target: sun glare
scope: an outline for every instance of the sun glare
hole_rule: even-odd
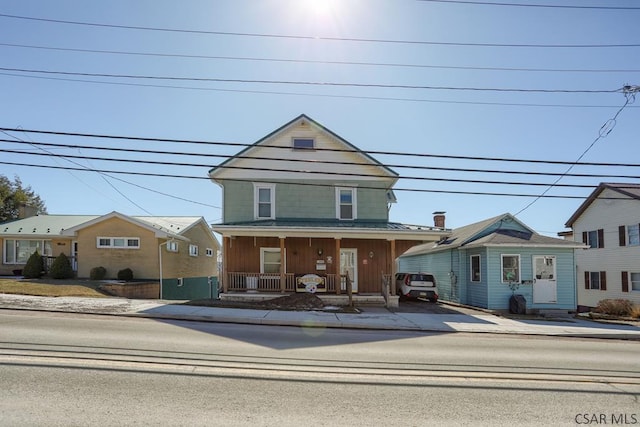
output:
[[[322,17],[330,15],[334,11],[336,0],[304,0],[305,7],[313,14],[318,17]]]

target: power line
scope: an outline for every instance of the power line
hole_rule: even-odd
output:
[[[601,89],[594,90],[588,89],[544,89],[522,88],[491,88],[469,87],[413,85],[390,84],[356,83],[322,82],[308,81],[254,79],[233,79],[163,76],[121,74],[94,73],[14,68],[0,67],[2,71],[44,74],[49,75],[65,75],[89,77],[98,77],[155,80],[184,81],[211,82],[219,83],[266,84],[305,86],[340,87],[379,88],[434,90],[469,91],[512,92],[535,93],[569,93],[573,94],[580,93],[586,94],[603,93],[613,93],[622,92],[623,88],[605,90]]]
[[[522,7],[533,8],[543,8],[566,9],[578,9],[601,10],[628,10],[626,11],[640,10],[640,7],[616,6],[596,6],[574,5],[541,4],[527,3],[517,3],[495,2],[479,1],[457,0],[415,0],[420,2],[445,3],[471,5],[494,6]]]
[[[1,46],[70,52],[124,55],[154,57],[162,57],[192,59],[205,59],[239,61],[266,62],[303,64],[341,65],[354,66],[383,67],[441,69],[484,71],[526,72],[567,73],[631,73],[640,72],[640,69],[595,69],[581,68],[577,69],[541,68],[497,67],[465,66],[425,64],[344,61],[295,59],[279,58],[249,57],[227,56],[198,55],[145,52],[139,52],[116,50],[87,49],[29,45],[5,43],[0,43]]]
[[[83,83],[121,86],[190,90],[235,93],[241,93],[271,95],[297,96],[308,97],[319,97],[339,99],[352,99],[386,101],[413,102],[444,104],[495,106],[538,107],[545,108],[614,108],[617,106],[609,105],[554,104],[525,103],[490,102],[472,101],[436,100],[430,99],[391,97],[326,94],[291,92],[256,90],[229,89],[202,87],[182,86],[118,82],[63,78],[5,73],[0,72],[0,75],[25,78]],[[636,106],[632,106],[628,108],[640,108]]]
[[[409,165],[405,163],[399,164],[393,164],[385,163],[385,167],[395,169],[404,169],[455,172],[520,175],[551,176],[589,178],[611,178],[640,179],[639,175],[586,174],[578,174],[515,170],[483,169]],[[31,141],[28,145],[62,148],[131,153],[147,155],[151,154],[172,156],[226,158],[231,157],[226,154],[193,153],[174,151],[166,151],[96,146],[42,142]],[[287,162],[303,164],[321,164],[345,166],[362,166],[367,164],[360,162],[321,160],[287,159]],[[212,164],[175,162],[162,162],[145,160],[140,163],[193,167],[204,167],[211,168]],[[248,159],[266,162],[272,161],[281,163],[282,159],[262,156],[252,156],[234,155],[233,159]],[[59,154],[59,156],[83,159],[106,161],[135,161],[115,158],[80,156]],[[640,167],[640,164],[616,164],[588,163],[592,166]],[[19,150],[0,149],[0,152],[29,155],[35,154]],[[26,143],[0,139],[0,142],[11,142],[15,144]],[[565,165],[576,165],[576,162],[560,162]],[[400,177],[405,180],[410,177]],[[587,165],[586,162],[578,165]],[[552,162],[540,160],[540,162]]]
[[[379,155],[456,160],[472,160],[498,162],[531,163],[536,164],[573,165],[591,166],[640,167],[638,163],[581,162],[537,159],[531,159],[496,157],[449,155],[409,152],[373,150],[346,149],[317,147],[313,151],[320,152],[351,153],[363,153],[373,156]],[[182,139],[149,137],[116,135],[74,132],[31,129],[20,128],[20,132],[52,135],[127,141],[160,142],[209,146],[222,146],[246,148],[255,146],[255,143],[228,142]],[[290,150],[292,147],[278,146],[264,146],[263,148],[278,150]],[[14,128],[0,127],[0,131],[19,131]],[[42,143],[47,145],[64,146],[67,144]],[[78,147],[83,148],[83,146],[70,145],[70,148]],[[99,148],[90,145],[85,148]],[[224,157],[238,157],[233,155],[228,155]]]
[[[127,163],[151,165],[193,167],[207,167],[206,165],[202,165],[187,163],[144,160],[95,157],[89,156],[65,155],[46,153],[26,153],[13,150],[0,149],[0,152],[25,154],[35,156],[60,157],[66,159],[77,159],[106,161],[120,163]],[[219,167],[223,169],[268,172],[281,172],[294,174],[351,177],[368,177],[379,178],[380,174],[373,174],[350,172],[339,172],[312,170],[295,170],[283,168],[267,167],[256,167],[230,166],[224,165]],[[470,179],[430,177],[412,176],[399,176],[398,179],[409,180],[428,181],[477,184],[532,186],[549,186],[548,183],[501,181]],[[552,185],[553,186],[572,188],[593,188],[593,185],[566,184],[557,184],[557,182]],[[270,160],[276,161],[279,159],[271,159]],[[426,166],[425,169],[431,169]],[[640,178],[637,176],[631,178]]]
[[[623,44],[520,44],[486,43],[445,42],[435,41],[403,40],[360,38],[292,35],[259,33],[214,31],[140,26],[133,26],[88,22],[43,18],[6,14],[0,14],[0,17],[14,19],[72,25],[119,29],[191,34],[200,35],[232,36],[263,38],[286,39],[316,41],[327,41],[369,43],[392,44],[419,45],[452,46],[475,47],[497,47],[520,48],[635,48],[640,47],[639,43]]]
[[[536,198],[569,199],[584,199],[586,196],[556,195],[544,194],[544,195],[521,193],[515,193],[464,191],[436,189],[398,188],[394,187],[392,191],[427,193],[455,194],[460,195],[493,196]],[[57,166],[0,161],[0,164],[16,166],[32,167],[49,169],[72,170],[87,172],[96,172],[114,174],[120,174],[170,178],[209,180],[210,177],[170,174],[164,174],[135,171],[125,171],[94,169],[80,168]],[[325,184],[295,181],[295,185],[319,187],[329,187],[334,188],[335,184]],[[281,180],[265,179],[259,180],[264,183],[283,184],[291,184],[291,182]],[[358,189],[371,189],[380,190],[380,187],[369,186],[365,185],[359,185]],[[253,180],[235,179],[227,179],[226,181],[251,183]],[[610,198],[613,200],[628,200],[628,198]],[[587,186],[593,190],[596,186]]]

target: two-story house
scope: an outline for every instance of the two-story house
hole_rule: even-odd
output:
[[[344,293],[347,275],[354,292],[364,295],[381,295],[384,291],[383,278],[392,276],[396,257],[415,244],[439,240],[449,232],[442,227],[412,226],[388,221],[390,204],[396,201],[392,188],[399,178],[398,174],[342,138],[305,115],[300,115],[209,171],[210,179],[222,187],[223,207],[223,221],[211,227],[223,237],[222,285],[224,293],[245,291],[290,293],[310,290],[321,293]]]
[[[581,205],[564,225],[572,229],[573,239],[588,244],[588,249],[578,250],[576,254],[578,299],[578,304],[581,309],[594,308],[602,299],[628,299],[640,305],[640,184],[626,183],[601,183]]]

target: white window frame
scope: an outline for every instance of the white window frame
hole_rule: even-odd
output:
[[[41,239],[5,239],[3,243],[4,246],[3,251],[3,264],[14,265],[21,265],[26,264],[29,256],[34,253],[30,251],[29,255],[23,262],[17,260],[18,249],[19,245],[18,242],[26,241],[39,243],[39,247],[36,248],[41,256],[52,256],[52,247],[51,240]],[[11,260],[6,256],[9,254],[11,255]],[[11,247],[8,248],[10,242],[12,242]]]
[[[629,272],[629,291],[634,292],[640,292],[640,272]],[[634,277],[635,275],[635,279],[634,281]]]
[[[315,142],[315,138],[307,137],[293,137],[292,140],[292,148],[295,150],[315,150],[316,146]],[[296,146],[296,141],[311,141],[311,147],[305,146]]]
[[[214,250],[211,248],[206,248],[205,253],[207,257],[213,257],[214,253]]]
[[[140,249],[140,237],[118,237],[96,236],[96,247],[100,249]],[[115,245],[115,241],[123,240],[124,245],[120,246]],[[137,245],[131,245],[130,243],[135,240],[137,243]],[[103,240],[108,241],[108,244],[104,244],[100,241]]]
[[[166,250],[169,252],[178,252],[179,250],[179,243],[176,241],[170,240],[172,241],[168,241],[166,245]]]
[[[264,268],[265,264],[264,260],[264,256],[266,252],[281,253],[280,247],[260,247],[260,274],[276,274],[274,273],[265,273]],[[286,259],[284,255],[281,255],[280,259],[281,261],[279,265],[284,263],[282,271],[286,273]]]
[[[254,217],[256,220],[263,219],[275,219],[275,194],[276,188],[275,184],[261,183],[254,183]],[[259,216],[260,210],[259,191],[262,189],[270,189],[270,212],[269,216]]]
[[[505,257],[517,257],[517,277],[512,281],[519,283],[521,280],[521,258],[520,254],[501,254],[500,259],[501,263],[500,267],[501,283],[507,284],[511,283],[509,281],[505,281],[504,266],[504,261]]]
[[[482,280],[481,255],[477,254],[475,255],[470,255],[470,282],[476,283],[480,283]],[[473,270],[473,262],[474,258],[477,258],[478,262],[478,276],[479,276],[477,280],[474,279]]]
[[[626,230],[627,246],[640,246],[640,224],[634,224],[632,225],[627,225]]]
[[[601,290],[602,285],[602,272],[600,271],[589,271],[589,286],[588,290]],[[597,277],[597,287],[594,287],[594,277]]]
[[[336,196],[336,218],[340,220],[349,221],[357,219],[357,188],[353,187],[336,187],[335,198]],[[342,191],[347,191],[351,192],[351,196],[352,218],[342,218],[341,213],[341,209],[342,205],[340,196]]]
[[[192,256],[197,257],[199,252],[199,249],[197,245],[191,244],[189,246],[189,255]]]

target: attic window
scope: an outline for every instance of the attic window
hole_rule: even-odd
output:
[[[312,150],[315,148],[315,143],[314,139],[310,138],[293,138],[293,149]]]

